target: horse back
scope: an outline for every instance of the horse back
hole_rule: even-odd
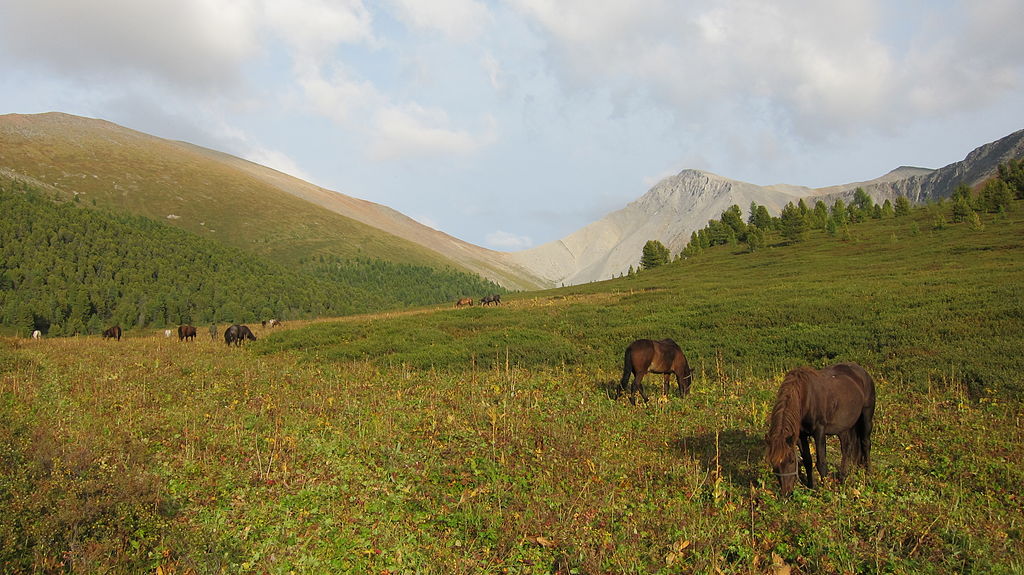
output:
[[[874,406],[875,402],[875,388],[873,380],[864,368],[857,363],[850,362],[837,364],[826,369],[832,376],[839,380],[844,380],[847,386],[851,386],[860,391],[863,396],[864,406]]]
[[[875,394],[873,380],[858,364],[848,363],[835,365],[818,371],[807,389],[807,401],[808,407],[804,417],[805,427],[823,427],[826,433],[833,435],[851,428],[864,416],[872,417],[875,403]]]
[[[648,339],[638,339],[633,342],[626,348],[625,355],[625,366],[633,371],[637,371],[641,370],[646,371],[655,356],[655,341]]]
[[[627,368],[636,371],[659,373],[685,372],[682,376],[687,375],[689,370],[686,359],[679,345],[673,339],[665,339],[657,341],[646,339],[639,339],[630,344],[626,349],[625,360]]]

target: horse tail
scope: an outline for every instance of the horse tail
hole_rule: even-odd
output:
[[[632,350],[632,346],[628,346],[625,351],[624,356],[624,361],[623,374],[620,381],[620,389],[625,390],[629,382],[629,377],[634,374],[631,355]]]

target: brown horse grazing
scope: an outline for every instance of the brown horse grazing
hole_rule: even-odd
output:
[[[473,299],[471,298],[465,297],[467,298],[463,298],[459,299],[456,303],[456,307],[461,307],[466,305],[471,306],[473,305]]]
[[[226,345],[232,345],[241,346],[245,339],[253,341],[257,339],[248,326],[244,325],[235,324],[228,327],[224,334]]]
[[[105,330],[102,335],[103,339],[114,338],[119,341],[122,335],[122,330],[119,325],[115,325]]]
[[[194,341],[196,334],[196,328],[191,325],[180,325],[178,328],[178,333],[179,341],[188,340]]]
[[[616,399],[625,391],[631,375],[633,376],[633,382],[630,389],[631,403],[635,404],[635,393],[638,389],[644,401],[649,401],[642,385],[643,378],[647,373],[664,374],[663,391],[666,397],[669,393],[669,382],[671,374],[675,374],[678,387],[678,395],[683,396],[689,393],[692,377],[692,371],[682,350],[671,338],[658,341],[647,339],[639,339],[630,344],[625,350],[623,374],[614,397]]]
[[[780,387],[769,420],[769,430],[766,437],[767,448],[766,457],[778,480],[783,495],[790,494],[799,475],[799,463],[793,451],[799,437],[799,450],[805,470],[804,482],[809,487],[814,487],[809,438],[814,437],[818,471],[823,480],[827,475],[826,436],[835,435],[840,439],[842,458],[840,466],[839,481],[844,480],[850,463],[859,464],[870,470],[871,436],[876,397],[873,380],[862,367],[854,363],[843,363],[820,370],[804,367],[796,368],[788,373]]]

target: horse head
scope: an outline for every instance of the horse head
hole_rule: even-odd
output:
[[[778,482],[781,494],[785,496],[790,495],[796,484],[799,474],[799,460],[795,454],[794,450],[797,437],[793,436],[775,444],[769,437],[768,461]]]

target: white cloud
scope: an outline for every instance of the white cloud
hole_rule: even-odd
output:
[[[638,0],[628,3],[596,3],[585,0],[513,0],[513,5],[537,26],[548,40],[549,65],[565,87],[572,91],[604,91],[619,99],[638,95],[670,110],[685,129],[722,131],[720,110],[730,109],[737,132],[769,110],[769,120],[777,132],[793,131],[808,142],[870,128],[883,130],[994,97],[1020,85],[1024,39],[1011,28],[1024,17],[1020,1],[972,3],[941,11],[939,30],[889,21],[893,8],[880,1],[817,4],[794,0],[766,3],[756,0],[730,0],[712,3],[678,3],[665,0]],[[895,26],[912,48],[904,54],[882,35]]]
[[[484,134],[477,136],[463,130],[451,129],[447,112],[438,108],[425,108],[415,103],[403,106],[385,106],[377,111],[372,134],[371,155],[377,160],[392,159],[405,156],[460,155],[470,154],[490,144],[495,139],[493,121],[489,121],[489,127]]]
[[[498,90],[502,87],[502,72],[501,65],[497,58],[490,52],[485,52],[480,59],[481,66],[485,72],[493,89]]]
[[[486,235],[486,244],[496,249],[506,251],[516,251],[526,249],[533,246],[533,242],[530,237],[502,231],[495,231]]]
[[[374,35],[371,15],[360,0],[264,0],[265,20],[267,27],[275,31],[291,48],[295,57],[300,60],[311,58],[317,60],[326,57],[337,46],[343,44],[375,44],[377,40]]]
[[[392,0],[395,9],[401,19],[415,28],[438,32],[448,38],[459,41],[467,41],[479,37],[493,20],[488,8],[482,3],[472,0],[431,0],[427,2],[420,0]]]
[[[171,3],[128,0],[101,0],[86,2],[75,0],[7,0],[3,6],[3,16],[0,20],[0,52],[7,51],[21,62],[30,62],[55,70],[64,75],[84,79],[105,79],[141,76],[186,89],[215,89],[241,81],[241,64],[259,50],[254,11],[245,3],[214,0],[183,0]]]
[[[380,105],[385,99],[369,81],[353,79],[340,65],[335,67],[330,77],[325,76],[319,65],[310,64],[295,66],[296,83],[300,86],[312,109],[316,114],[331,119],[340,124],[345,124],[362,112]]]

